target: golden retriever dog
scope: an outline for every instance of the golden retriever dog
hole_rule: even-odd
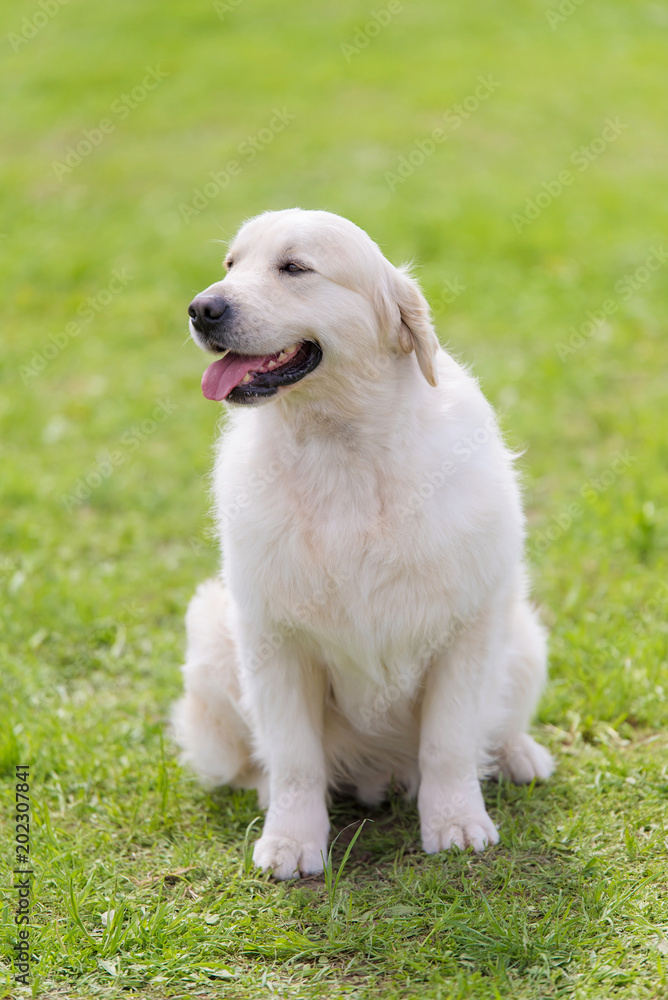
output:
[[[492,409],[473,378],[438,344],[425,298],[407,269],[392,266],[367,234],[348,220],[327,212],[294,209],[262,214],[243,225],[225,257],[226,276],[195,297],[189,308],[191,335],[200,348],[221,356],[207,368],[202,383],[204,395],[230,408],[214,466],[214,495],[223,556],[222,576],[200,585],[188,609],[184,696],[173,709],[173,729],[184,759],[208,784],[256,788],[267,818],[254,848],[254,863],[281,879],[322,871],[329,831],[327,796],[334,789],[353,789],[364,804],[380,804],[392,779],[417,799],[425,852],[493,845],[499,836],[484,804],[479,778],[501,773],[516,783],[546,778],[553,768],[550,756],[526,731],[546,676],[546,637],[528,598],[523,556],[524,521],[514,457],[505,446]]]

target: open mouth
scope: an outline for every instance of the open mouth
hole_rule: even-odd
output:
[[[275,395],[281,387],[296,383],[316,368],[322,357],[322,351],[315,342],[305,341],[291,345],[278,353],[259,356],[240,355],[230,351],[207,368],[202,378],[202,390],[205,397],[212,400],[239,403],[249,403]]]

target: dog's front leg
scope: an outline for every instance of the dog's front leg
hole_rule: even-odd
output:
[[[307,664],[292,643],[287,642],[259,665],[244,671],[245,695],[251,712],[258,753],[268,773],[269,802],[262,834],[254,846],[254,863],[280,879],[321,872],[326,855],[329,824],[326,803],[326,770],[322,736],[325,693],[325,675],[314,666]]]
[[[478,776],[478,767],[483,741],[481,704],[491,668],[489,643],[485,628],[474,626],[458,637],[447,651],[436,655],[429,670],[424,694],[420,738],[420,785],[418,801],[424,851],[434,853],[456,846],[462,849],[471,846],[476,852],[499,839],[497,831],[485,808]]]

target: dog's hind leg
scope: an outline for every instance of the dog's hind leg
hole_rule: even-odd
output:
[[[265,799],[265,775],[253,761],[250,731],[241,713],[236,651],[227,623],[228,597],[220,580],[213,578],[200,585],[190,603],[186,617],[187,644],[186,661],[183,667],[185,694],[174,706],[171,717],[172,734],[182,750],[181,761],[192,768],[204,783],[210,786],[225,785],[258,789],[261,805]]]

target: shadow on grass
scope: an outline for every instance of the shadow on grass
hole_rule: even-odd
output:
[[[494,865],[496,859],[503,856],[512,857],[518,863],[523,856],[530,865],[533,859],[551,859],[557,868],[568,853],[562,844],[548,844],[547,832],[553,825],[555,807],[566,812],[576,806],[577,792],[572,783],[551,782],[532,786],[516,786],[506,782],[487,781],[483,785],[486,804],[501,832],[501,843],[478,857],[470,851],[454,851],[431,858],[422,852],[419,817],[416,802],[408,799],[393,785],[386,800],[377,807],[365,806],[347,793],[336,793],[329,806],[331,824],[330,843],[336,838],[333,849],[333,863],[339,864],[361,824],[366,820],[365,829],[353,847],[347,865],[347,875],[354,873],[356,878],[377,877],[380,871],[387,875],[404,859],[434,863],[451,869],[459,864]],[[262,815],[255,792],[221,787],[207,795],[207,821],[225,843],[241,852],[244,835],[249,823]],[[315,882],[322,879],[316,875],[307,881]],[[307,880],[295,880],[295,885]]]
[[[555,978],[567,977],[574,957],[601,946],[605,937],[604,910],[609,901],[600,895],[601,874],[594,859],[583,859],[553,837],[555,810],[574,809],[579,792],[571,783],[556,782],[526,787],[490,782],[484,785],[485,800],[502,833],[502,843],[480,854],[456,850],[429,857],[421,851],[418,809],[393,788],[384,804],[372,810],[346,795],[337,796],[330,805],[333,870],[337,871],[362,822],[367,821],[351,850],[336,893],[328,893],[325,876],[313,876],[266,888],[276,905],[297,921],[299,932],[290,949],[305,963],[343,962],[348,975],[388,973],[388,963],[393,977],[424,980],[434,975],[499,976],[509,986],[516,974],[529,974],[546,985]],[[255,794],[222,789],[208,797],[209,822],[242,862],[244,830],[259,812]],[[264,953],[265,944],[247,941],[243,947],[248,954]]]

